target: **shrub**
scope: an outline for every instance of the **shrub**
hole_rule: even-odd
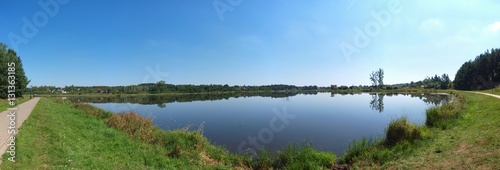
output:
[[[408,122],[406,117],[401,118],[396,120],[393,120],[389,125],[386,131],[386,136],[385,141],[386,145],[391,146],[399,142],[406,141],[412,142],[415,140],[422,138],[422,132],[417,127],[417,126]]]

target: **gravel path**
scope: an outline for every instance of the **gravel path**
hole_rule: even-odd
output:
[[[491,94],[487,93],[477,92],[473,92],[476,93],[486,95],[498,98],[500,99],[500,95]]]

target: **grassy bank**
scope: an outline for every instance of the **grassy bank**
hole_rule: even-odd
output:
[[[351,164],[352,168],[371,169],[369,168],[380,169],[446,169],[450,168],[463,169],[500,169],[500,134],[498,133],[500,125],[500,114],[497,113],[500,108],[500,99],[478,94],[458,92],[458,97],[452,103],[446,104],[438,108],[429,108],[427,111],[427,118],[425,126],[411,128],[406,128],[408,130],[400,130],[405,128],[393,128],[405,126],[410,127],[414,125],[405,123],[401,120],[393,121],[400,126],[389,126],[387,129],[387,135],[385,139],[373,140],[364,140],[353,142],[346,153],[342,158],[343,162]],[[388,142],[390,137],[389,132],[399,129],[400,135],[395,135],[400,138],[397,142]],[[404,133],[414,131],[420,135],[406,135]]]
[[[233,154],[228,152],[225,148],[210,144],[206,138],[196,131],[190,132],[185,130],[165,131],[152,124],[151,120],[142,117],[134,113],[115,114],[84,104],[72,104],[67,101],[50,98],[42,98],[22,127],[16,139],[16,163],[9,162],[5,154],[0,169],[150,169],[257,169],[261,168],[300,169],[306,168],[313,169],[328,169],[334,167],[336,158],[334,154],[325,152],[318,152],[308,145],[300,146],[292,145],[272,156],[264,152],[253,159],[249,156]]]

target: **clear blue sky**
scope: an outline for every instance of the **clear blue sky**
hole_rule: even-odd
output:
[[[219,84],[242,85],[285,84],[327,86],[331,84],[346,85],[370,84],[368,73],[379,68],[385,69],[385,83],[389,84],[422,80],[429,75],[448,73],[452,79],[462,63],[473,58],[487,49],[500,48],[500,2],[495,0],[469,1],[430,1],[382,0],[378,1],[342,0],[316,0],[312,1],[292,0],[242,0],[238,5],[226,0],[178,0],[141,2],[137,1],[57,0],[41,0],[37,1],[0,1],[0,40],[16,50],[22,59],[26,73],[33,86],[48,85],[62,86],[69,85],[127,85],[164,80],[168,83],[179,84]],[[57,3],[57,9],[54,5],[48,6],[48,13],[38,2]],[[373,17],[373,12],[384,15]],[[341,49],[350,49],[352,54]],[[36,30],[30,29],[31,23]],[[226,12],[218,14],[217,10]]]

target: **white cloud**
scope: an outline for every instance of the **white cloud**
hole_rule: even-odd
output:
[[[491,38],[494,37],[498,35],[500,35],[500,22],[495,22],[495,23],[488,25],[482,29],[482,34],[483,36],[489,38],[487,37]]]
[[[489,29],[494,32],[500,31],[500,22],[496,22],[492,24],[489,26]]]

